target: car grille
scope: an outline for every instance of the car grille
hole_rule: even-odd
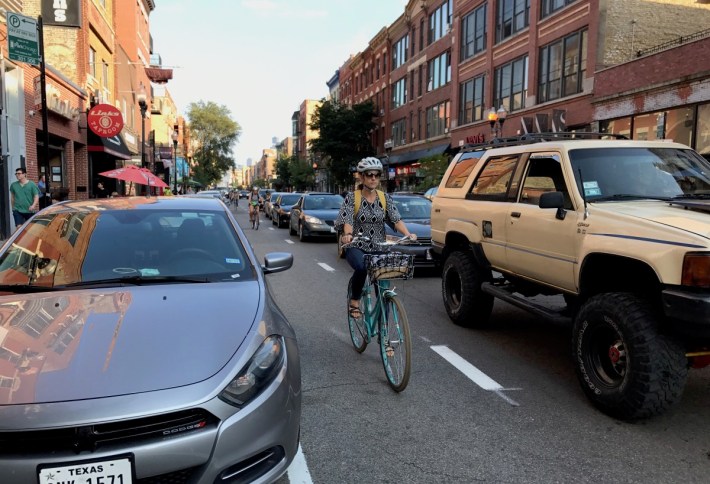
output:
[[[184,484],[189,483],[194,473],[200,468],[196,467],[191,468],[159,475],[135,480],[136,484]]]
[[[417,241],[413,242],[413,245],[431,245],[431,238],[429,237],[417,237]]]
[[[325,223],[329,226],[334,226],[334,221],[332,220],[326,220]]]
[[[170,437],[217,426],[218,419],[201,408],[143,418],[103,424],[47,430],[8,432],[0,432],[0,456],[43,454],[49,452],[72,451],[78,453],[84,451],[92,452],[108,445],[123,445],[141,442],[157,441]]]

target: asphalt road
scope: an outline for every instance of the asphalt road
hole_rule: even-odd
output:
[[[692,371],[680,405],[663,416],[634,424],[611,419],[591,406],[580,389],[570,358],[570,329],[542,320],[497,300],[492,315],[495,324],[488,330],[472,330],[456,327],[447,317],[441,299],[441,284],[437,274],[415,273],[415,279],[396,283],[409,317],[413,338],[413,373],[408,389],[397,395],[387,385],[377,347],[371,346],[361,355],[353,350],[347,332],[345,295],[351,270],[345,261],[337,258],[335,242],[316,241],[303,243],[264,219],[258,232],[247,228],[246,206],[242,203],[235,214],[260,259],[268,252],[285,251],[295,254],[293,269],[266,277],[279,304],[297,332],[303,376],[302,452],[313,483],[507,483],[554,482],[707,483],[710,477],[710,368]],[[308,482],[292,471],[278,482]],[[457,368],[441,354],[459,356],[466,365]],[[471,364],[490,380],[471,371]]]

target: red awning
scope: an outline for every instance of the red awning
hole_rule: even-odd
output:
[[[160,83],[166,83],[173,78],[173,69],[168,69],[153,67],[148,67],[144,69],[151,82]]]

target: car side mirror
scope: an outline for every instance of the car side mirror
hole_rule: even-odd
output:
[[[264,263],[261,267],[264,273],[265,274],[269,274],[284,271],[291,268],[293,264],[293,256],[291,253],[279,252],[272,252],[274,253],[269,253],[264,256]]]
[[[540,196],[539,203],[539,207],[545,209],[549,208],[553,208],[557,209],[556,218],[560,220],[564,220],[566,216],[566,211],[564,208],[564,194],[561,192],[554,191],[556,192],[548,192],[544,193]]]

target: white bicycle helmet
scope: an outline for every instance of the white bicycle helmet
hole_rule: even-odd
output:
[[[383,168],[381,161],[377,158],[373,157],[366,157],[359,162],[357,166],[357,170],[360,174],[366,171],[374,170],[382,172]]]

